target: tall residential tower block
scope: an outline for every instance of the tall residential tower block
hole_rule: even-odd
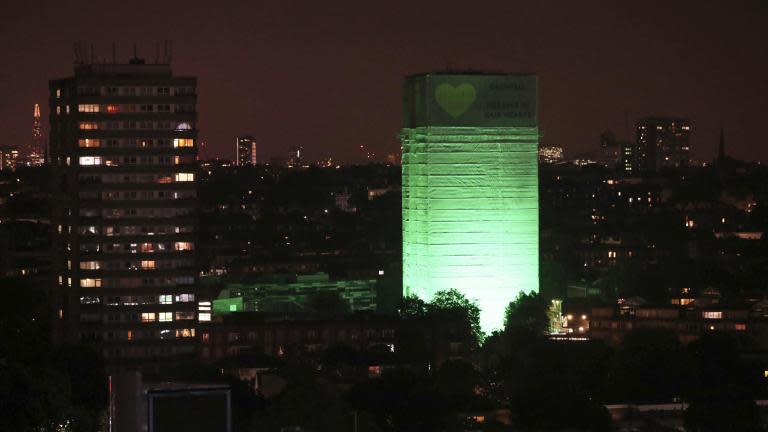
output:
[[[74,76],[50,81],[50,156],[57,191],[54,201],[54,265],[56,280],[63,294],[59,315],[63,325],[62,337],[71,342],[90,342],[102,350],[110,364],[128,362],[144,364],[160,359],[195,354],[195,330],[199,321],[210,320],[210,310],[198,313],[200,297],[196,291],[197,172],[195,159],[197,152],[196,78],[174,76],[168,64],[147,64],[134,58],[129,64],[76,64]]]
[[[539,135],[537,119],[537,77],[532,75],[485,74],[439,74],[413,75],[405,81],[402,141],[403,290],[405,295],[416,295],[427,301],[439,290],[456,289],[477,302],[481,309],[481,327],[486,331],[502,327],[505,308],[521,292],[539,291],[539,215],[537,155]]]

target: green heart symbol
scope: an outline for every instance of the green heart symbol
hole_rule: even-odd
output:
[[[438,105],[452,117],[457,118],[468,110],[476,100],[476,92],[475,87],[467,83],[456,86],[444,83],[437,86],[435,93],[435,97]]]

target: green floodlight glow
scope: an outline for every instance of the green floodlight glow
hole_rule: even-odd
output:
[[[405,86],[404,128],[401,136],[403,148],[403,280],[405,295],[416,295],[428,301],[438,291],[454,288],[477,301],[481,311],[481,327],[486,333],[503,326],[505,306],[521,292],[538,291],[538,220],[538,173],[537,166],[538,130],[536,120],[536,77],[504,75],[422,75],[409,78]]]

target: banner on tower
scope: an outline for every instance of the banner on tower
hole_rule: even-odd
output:
[[[405,81],[403,106],[403,124],[405,128],[428,126],[506,127],[537,127],[537,77],[533,75],[455,74],[428,74],[409,78]]]

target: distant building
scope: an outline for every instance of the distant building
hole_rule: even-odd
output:
[[[288,154],[287,163],[287,167],[300,167],[305,165],[305,158],[303,146],[299,145],[290,147]]]
[[[600,151],[598,157],[598,163],[606,167],[613,169],[618,166],[621,159],[622,143],[616,139],[615,134],[609,130],[604,132],[600,136]]]
[[[325,272],[306,275],[291,275],[275,276],[258,281],[247,283],[228,284],[221,292],[218,298],[213,301],[214,316],[241,311],[287,313],[322,312],[312,310],[313,297],[326,294],[338,294],[338,299],[344,302],[349,312],[368,311],[376,311],[377,279],[341,280],[332,280]]]
[[[19,161],[19,152],[18,148],[14,147],[0,147],[0,170],[8,170],[12,171],[16,169],[17,164]]]
[[[620,149],[620,156],[619,171],[623,174],[629,176],[635,176],[640,174],[645,158],[645,154],[642,147],[639,145],[630,143],[631,142],[626,142],[621,142]]]
[[[198,314],[197,301],[204,300],[196,290],[197,270],[196,266],[197,150],[196,78],[174,76],[169,64],[145,64],[143,60],[134,58],[127,64],[76,64],[74,76],[50,81],[50,155],[56,181],[52,218],[55,234],[53,245],[55,283],[61,288],[63,301],[59,313],[66,340],[72,343],[89,343],[100,349],[111,365],[131,364],[141,366],[159,359],[194,354],[196,323],[210,319],[210,303],[204,306],[209,310]]]
[[[690,123],[688,119],[663,117],[647,117],[640,119],[637,123],[637,143],[643,151],[643,169],[650,171],[655,171],[662,168],[688,166],[691,156],[689,139],[690,135]]]
[[[362,352],[393,353],[407,357],[420,352],[418,361],[426,361],[436,368],[448,359],[466,358],[473,346],[472,332],[464,320],[448,317],[425,317],[408,319],[374,314],[356,314],[343,318],[287,320],[267,317],[262,314],[245,312],[227,315],[222,321],[214,323],[201,330],[201,357],[203,361],[214,362],[229,358],[231,364],[238,365],[237,358],[241,356],[243,365],[254,363],[248,360],[248,356],[259,356],[266,363],[270,363],[263,355],[278,358],[290,352],[320,353],[333,345],[345,345]],[[381,355],[368,360],[377,362],[368,365],[370,375],[375,376],[381,374],[381,368],[387,366],[385,356]]]
[[[209,383],[192,383],[173,381],[154,382],[145,380],[141,373],[133,371],[109,375],[110,402],[108,412],[109,430],[115,432],[165,432],[182,430],[187,432],[204,431],[215,431],[228,432],[232,431],[231,404],[231,390],[228,385]]]
[[[254,137],[250,136],[242,136],[236,138],[236,155],[237,165],[241,166],[256,165],[257,163],[257,143]]]
[[[39,104],[34,105],[33,119],[32,144],[24,156],[31,165],[38,166],[43,164],[45,160],[45,145]]]
[[[541,146],[538,151],[538,157],[539,163],[546,164],[553,164],[558,163],[563,161],[564,156],[562,147],[556,146]]]

